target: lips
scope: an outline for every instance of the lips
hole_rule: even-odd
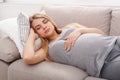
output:
[[[45,31],[45,33],[48,33],[50,30],[50,28],[47,28]]]

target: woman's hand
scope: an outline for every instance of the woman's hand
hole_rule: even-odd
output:
[[[38,33],[37,35],[31,27],[30,31],[30,35],[29,36],[33,37],[35,40],[39,38]]]
[[[81,34],[79,30],[80,29],[77,29],[75,30],[66,37],[63,39],[66,41],[65,46],[65,50],[70,51],[71,47],[74,46],[75,42],[77,39]]]

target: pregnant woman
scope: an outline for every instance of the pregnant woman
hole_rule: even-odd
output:
[[[101,77],[106,78],[112,80],[120,80],[120,75],[119,77],[120,71],[120,37],[118,36],[106,36],[103,31],[100,30],[96,28],[88,28],[85,26],[75,23],[68,24],[68,25],[63,28],[59,28],[51,18],[46,15],[42,14],[36,14],[30,17],[30,24],[31,28],[30,33],[23,50],[23,60],[28,64],[34,64],[39,63],[45,60],[54,61],[60,63],[74,66],[83,70],[87,72],[89,75],[97,77]],[[37,50],[34,50],[34,43],[37,38],[40,38],[42,43],[41,44],[41,48]],[[110,74],[112,73],[113,75]]]

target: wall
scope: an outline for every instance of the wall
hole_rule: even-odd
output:
[[[87,5],[103,5],[108,6],[106,5],[113,6],[120,6],[120,0],[5,0],[5,2],[12,3],[30,3],[34,4],[32,3],[39,4],[37,3],[44,4],[74,4]]]
[[[30,15],[36,12],[39,12],[41,8],[42,5],[47,4],[58,4],[62,5],[60,4],[65,5],[80,5],[95,6],[111,6],[113,7],[120,6],[120,0],[4,0],[4,3],[0,3],[0,20],[1,20],[12,17],[16,17],[21,11],[26,13]]]
[[[0,2],[3,2],[3,0],[0,0]]]
[[[28,13],[26,14],[30,15],[34,13],[39,12],[41,9],[41,5],[39,4],[10,4],[6,3],[8,4],[3,3],[5,4],[0,4],[0,20],[7,19],[8,18],[15,17],[21,12]]]

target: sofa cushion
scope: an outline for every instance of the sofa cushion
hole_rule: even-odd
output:
[[[114,9],[113,8],[112,12],[111,16],[112,14],[111,24],[110,31],[110,35],[120,35],[120,9]]]
[[[1,30],[9,36],[11,40],[15,43],[17,48],[20,53],[22,53],[22,50],[23,48],[20,42],[19,28],[17,23],[17,19],[18,18],[15,17],[6,19],[0,21],[0,30]]]
[[[88,77],[84,79],[87,80],[109,80],[107,79],[98,78],[92,77]]]
[[[23,47],[24,45],[25,44],[27,40],[29,35],[30,27],[29,19],[28,15],[22,12],[21,11],[18,15],[17,19],[17,23],[19,27],[20,36],[20,40]]]
[[[111,14],[111,9],[107,7],[93,7],[77,6],[60,6],[50,5],[46,5],[48,6],[44,6],[43,8],[46,12],[58,25],[58,26],[62,27],[69,23],[71,23],[76,22],[89,27],[95,27],[99,28],[105,32],[107,34],[109,33],[110,17],[111,19],[110,12]]]
[[[70,66],[57,63],[44,61],[44,62],[34,65],[28,65],[23,62],[23,60],[18,60],[16,61],[9,66],[8,72],[8,76],[9,80],[84,80],[82,79],[88,76],[84,71],[83,71],[77,68]]]
[[[14,60],[19,58],[19,54],[18,49],[17,49],[15,44],[14,43],[4,32],[0,31],[1,38],[0,39],[0,59],[7,62],[12,62]],[[1,36],[1,34],[2,34],[2,35]]]
[[[8,73],[8,68],[9,64],[6,63],[1,60],[0,61],[0,80],[8,80],[7,73],[8,75],[7,71]]]

